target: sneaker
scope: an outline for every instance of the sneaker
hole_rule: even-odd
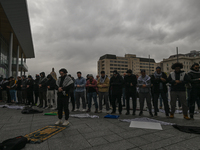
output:
[[[192,115],[190,115],[190,119],[193,120],[194,120],[194,116]]]
[[[113,112],[112,110],[111,114],[115,114],[117,112]]]
[[[55,124],[55,125],[59,125],[62,124],[62,120],[58,120]]]
[[[54,107],[52,108],[50,109],[52,110],[56,110],[56,108]]]
[[[102,113],[102,110],[99,110],[99,113]]]
[[[94,113],[98,113],[98,109],[96,109]]]
[[[73,110],[76,112],[77,111],[81,111],[78,109]]]
[[[86,109],[83,109],[82,112],[86,112]]]
[[[44,107],[44,109],[49,109],[49,107]]]
[[[184,119],[189,120],[191,119],[186,115],[184,115]]]
[[[89,109],[85,112],[90,112],[90,109]]]
[[[126,113],[125,115],[129,115],[131,113],[127,112]]]
[[[105,112],[108,114],[111,112],[107,111]]]
[[[142,116],[143,114],[142,110],[141,112],[140,110],[139,116]]]
[[[169,118],[170,116],[170,118],[174,118],[174,114],[170,114]]]
[[[67,121],[66,119],[62,125],[65,126],[67,126],[69,123],[68,119]]]

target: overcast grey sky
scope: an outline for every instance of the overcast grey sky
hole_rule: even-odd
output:
[[[88,73],[97,74],[97,62],[100,56],[107,54],[115,54],[118,56],[123,56],[128,53],[135,54],[139,57],[148,57],[149,54],[158,62],[170,55],[175,54],[175,50],[178,45],[180,53],[186,53],[192,50],[200,50],[200,0],[113,0],[27,0],[35,53],[36,58],[28,60],[27,61],[29,68],[29,74],[35,76],[36,73],[44,72],[49,73],[54,66],[57,72],[62,67],[66,68],[71,75],[76,76],[76,72],[80,70],[84,76]]]

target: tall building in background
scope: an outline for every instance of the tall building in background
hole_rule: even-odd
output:
[[[26,0],[0,0],[0,75],[1,77],[18,76],[19,71],[21,75],[28,71],[28,68],[26,64],[26,59],[34,58],[35,57],[33,45],[29,18],[27,4]]]
[[[166,59],[162,59],[164,60],[156,64],[162,68],[163,72],[167,73],[169,75],[173,70],[171,68],[172,65],[177,62],[177,61],[183,64],[183,70],[186,72],[190,71],[190,66],[191,68],[192,64],[196,63],[200,64],[200,51],[199,51],[194,50],[190,51],[190,53],[184,54],[178,54],[178,60],[177,59],[177,55],[172,55],[168,58]]]
[[[105,71],[105,72],[109,77],[112,76],[113,71],[116,70],[117,70],[122,76],[124,72],[125,74],[127,70],[130,69],[132,70],[134,74],[140,74],[140,70],[143,69],[145,69],[147,73],[148,74],[152,74],[154,71],[156,66],[155,60],[153,59],[146,58],[136,57],[136,55],[132,54],[125,54],[125,57],[121,57],[114,55],[110,54],[106,54],[100,57],[98,62],[97,65],[98,70],[97,71],[100,76],[100,74],[101,71]]]

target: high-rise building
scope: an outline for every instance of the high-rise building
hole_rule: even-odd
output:
[[[147,73],[147,74],[151,74],[154,72],[155,68],[155,60],[153,59],[146,58],[136,57],[136,55],[132,54],[125,54],[125,57],[122,57],[110,54],[106,54],[100,57],[98,62],[97,65],[98,70],[97,71],[99,75],[101,71],[105,71],[105,72],[109,77],[112,76],[113,71],[116,70],[117,70],[122,76],[124,72],[125,74],[127,70],[130,69],[132,70],[134,74],[140,74],[141,69],[145,69]]]
[[[27,4],[26,0],[0,0],[0,77],[18,76],[18,72],[21,72],[21,75],[28,71],[28,68],[26,64],[26,59],[33,58],[35,57],[33,45],[31,32],[29,18]]]
[[[186,72],[190,71],[190,66],[191,68],[192,64],[196,63],[200,64],[200,51],[199,51],[194,50],[190,51],[190,53],[184,54],[178,54],[178,58],[177,55],[172,55],[168,58],[166,59],[162,59],[164,60],[156,64],[162,68],[163,72],[165,72],[169,75],[173,70],[171,68],[172,65],[178,61],[179,62],[183,64],[183,69],[181,70],[184,70]]]

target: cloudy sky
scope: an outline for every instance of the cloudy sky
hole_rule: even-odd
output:
[[[29,74],[34,75],[42,71],[49,73],[52,67],[55,67],[56,73],[61,67],[65,67],[74,77],[79,69],[84,76],[88,73],[97,74],[97,62],[100,56],[107,54],[115,54],[118,56],[123,56],[128,53],[135,54],[139,57],[148,57],[149,54],[158,62],[165,58],[176,53],[176,47],[179,47],[179,53],[186,53],[192,50],[200,50],[200,0],[142,0],[27,0],[34,46],[36,59],[26,60],[29,67]]]

